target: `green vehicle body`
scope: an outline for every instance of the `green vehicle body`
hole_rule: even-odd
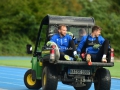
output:
[[[41,79],[42,73],[42,63],[43,62],[37,61],[37,57],[33,57],[31,61],[32,65],[31,69],[32,67],[32,71],[33,69],[36,73],[36,77],[37,79]]]

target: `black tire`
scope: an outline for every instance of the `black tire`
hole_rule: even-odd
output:
[[[111,86],[111,76],[109,70],[108,70],[104,68],[100,68],[96,71],[95,76],[95,78],[96,82],[94,82],[94,86],[95,90],[110,90]]]
[[[32,78],[32,72],[31,74],[32,70],[30,69],[25,73],[24,78],[24,83],[28,89],[40,89],[42,87],[42,83],[41,80],[37,80],[33,81]]]
[[[83,87],[75,87],[74,86],[75,90],[89,90],[90,86],[91,88],[92,82],[87,83],[89,82],[85,83],[87,85]]]
[[[56,90],[57,88],[58,81],[58,77],[57,73],[55,69],[55,67],[51,66],[45,66],[42,73],[42,90]]]

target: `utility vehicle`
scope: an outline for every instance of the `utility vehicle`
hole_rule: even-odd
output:
[[[79,44],[79,30],[83,28],[86,30],[87,34],[90,34],[91,32],[92,27],[95,25],[95,21],[93,17],[83,17],[67,16],[47,15],[46,15],[41,22],[39,30],[36,41],[35,47],[31,61],[31,69],[27,70],[27,71],[24,76],[24,82],[27,88],[30,89],[38,89],[42,88],[42,90],[56,90],[57,88],[58,82],[62,82],[64,84],[73,86],[75,90],[89,90],[90,87],[93,82],[95,90],[110,90],[111,84],[111,78],[110,71],[103,67],[110,67],[114,66],[114,62],[111,62],[111,50],[109,50],[107,57],[107,63],[97,62],[93,62],[90,64],[83,60],[84,61],[69,61],[56,59],[54,49],[55,51],[55,47],[54,46],[50,47],[46,46],[46,44],[50,39],[50,38],[53,34],[57,33],[56,31],[59,24],[63,24],[67,25],[67,27],[68,31],[72,32],[77,39]],[[29,53],[31,53],[31,46],[27,47],[28,54]],[[53,55],[52,57],[51,59],[51,55]]]

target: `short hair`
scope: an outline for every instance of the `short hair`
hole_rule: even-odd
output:
[[[58,26],[58,30],[62,28],[60,27],[66,27],[66,25],[62,24]]]
[[[82,33],[86,33],[86,30],[83,28],[82,27],[79,31],[79,33],[84,34]]]
[[[93,32],[99,29],[100,30],[102,30],[102,28],[96,25],[92,27],[92,32]]]

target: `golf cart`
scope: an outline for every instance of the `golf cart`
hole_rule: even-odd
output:
[[[27,88],[30,89],[38,89],[42,88],[42,90],[55,90],[57,89],[58,81],[60,81],[64,84],[73,86],[75,89],[76,90],[89,90],[90,87],[93,82],[95,90],[110,90],[111,84],[111,76],[109,71],[108,69],[102,67],[110,67],[114,66],[114,62],[111,62],[111,50],[109,50],[107,60],[108,61],[107,63],[97,62],[91,62],[91,64],[89,64],[85,61],[73,61],[59,60],[59,54],[56,58],[56,54],[54,45],[50,47],[45,44],[50,40],[50,37],[54,34],[58,32],[56,31],[59,24],[65,24],[67,27],[68,31],[73,33],[76,38],[77,38],[78,42],[80,42],[78,38],[79,38],[79,30],[83,28],[85,29],[87,34],[90,34],[91,32],[92,27],[95,25],[95,21],[94,18],[90,17],[83,17],[65,16],[64,16],[49,15],[45,16],[41,22],[40,27],[37,38],[34,53],[33,51],[33,56],[31,60],[31,69],[27,70],[27,71],[24,76],[24,82]],[[30,44],[27,48],[28,53],[31,53],[31,46]]]

